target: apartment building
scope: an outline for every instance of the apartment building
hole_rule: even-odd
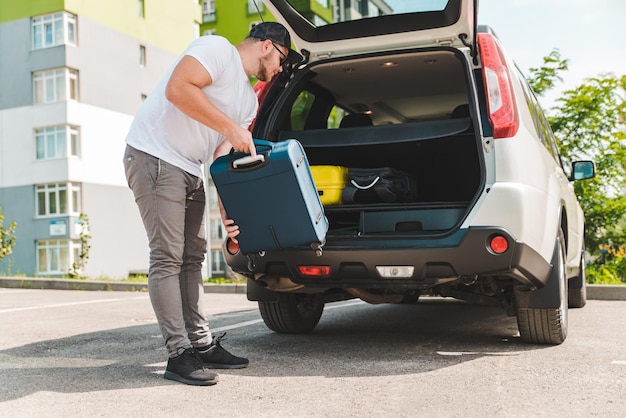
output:
[[[16,240],[12,255],[0,262],[0,272],[33,276],[60,276],[67,273],[80,253],[81,213],[87,214],[90,238],[89,258],[83,273],[90,277],[126,277],[130,271],[146,271],[148,262],[147,242],[138,211],[124,177],[122,162],[125,136],[133,117],[143,100],[180,53],[199,33],[201,9],[198,0],[108,0],[104,2],[73,0],[20,1],[0,0],[0,187],[0,204],[7,223],[17,221]]]
[[[25,2],[0,0],[0,187],[0,205],[6,224],[17,221],[16,242],[12,255],[0,261],[0,274],[20,274],[49,277],[66,275],[74,262],[78,262],[84,225],[79,217],[81,213],[87,214],[90,251],[83,274],[91,278],[121,278],[135,272],[146,272],[148,267],[148,248],[144,230],[131,193],[126,184],[121,161],[126,133],[136,111],[160,78],[189,43],[200,34],[219,34],[238,44],[259,21],[275,21],[261,0],[111,0],[104,2],[73,0],[44,0]],[[348,15],[371,16],[385,12],[389,8],[383,0],[309,0],[308,18],[317,23],[341,20]],[[223,236],[215,189],[209,177],[207,168],[207,234],[209,245],[205,276],[221,276],[229,274],[221,252]]]

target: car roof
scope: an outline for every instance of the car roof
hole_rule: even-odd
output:
[[[407,5],[394,10],[385,0],[371,0],[364,2],[366,9],[355,10],[356,3],[352,0],[352,7],[341,7],[351,2],[339,1],[334,13],[330,8],[317,7],[316,14],[312,12],[314,1],[284,0],[264,0],[265,4],[274,16],[289,29],[294,45],[311,61],[333,57],[339,57],[370,52],[398,50],[408,48],[434,46],[449,46],[461,48],[475,45],[477,0],[414,0],[402,3]]]

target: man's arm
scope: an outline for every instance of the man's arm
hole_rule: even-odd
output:
[[[201,64],[193,57],[185,55],[180,61],[175,68],[167,84],[165,93],[168,100],[184,113],[195,120],[224,135],[230,145],[237,151],[245,152],[255,156],[256,152],[250,132],[240,126],[214,105],[201,90],[213,83],[211,76]]]

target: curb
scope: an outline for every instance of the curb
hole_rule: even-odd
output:
[[[626,285],[595,285],[587,284],[587,299],[592,300],[626,300]]]
[[[64,279],[38,278],[4,277],[0,277],[0,288],[41,289],[68,290],[110,291],[127,291],[148,292],[148,284],[144,282],[138,283],[128,282],[80,280]],[[246,284],[204,284],[204,293],[223,293],[246,294]]]
[[[147,283],[118,282],[114,281],[89,281],[66,279],[34,278],[8,277],[0,277],[0,288],[43,289],[66,290],[116,291],[129,291],[148,292]],[[587,300],[626,300],[626,285],[603,285],[587,284]],[[246,294],[246,284],[204,284],[204,293],[241,294]]]

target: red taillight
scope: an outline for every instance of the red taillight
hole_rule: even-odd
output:
[[[493,138],[507,138],[515,135],[519,127],[519,118],[509,71],[501,50],[497,41],[493,35],[485,33],[478,33],[478,41],[483,68],[483,74],[491,122],[493,127]]]
[[[309,277],[322,278],[326,278],[330,276],[331,270],[331,266],[298,266],[298,270],[302,276]]]
[[[508,241],[505,237],[498,235],[492,237],[489,243],[489,246],[492,252],[496,254],[501,254],[507,251],[509,246]]]

